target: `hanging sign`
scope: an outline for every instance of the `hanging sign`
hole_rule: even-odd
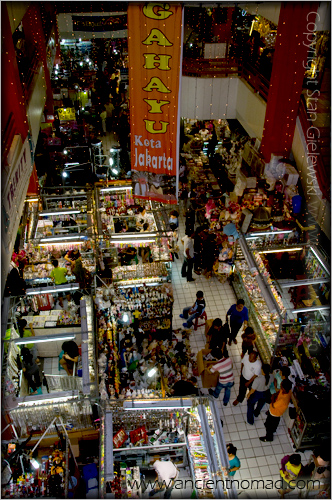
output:
[[[167,3],[152,3],[144,4],[128,3],[128,52],[130,64],[129,72],[130,92],[131,161],[132,178],[134,185],[134,196],[169,203],[176,203],[178,162],[179,152],[179,96],[182,36],[182,9],[179,4]]]
[[[66,120],[64,121],[74,120],[76,119],[75,108],[58,108],[57,112],[58,112],[59,121],[60,120]]]

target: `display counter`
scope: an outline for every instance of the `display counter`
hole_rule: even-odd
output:
[[[237,498],[236,492],[231,482],[226,480],[223,470],[229,466],[228,457],[218,410],[214,402],[207,398],[185,398],[153,401],[147,400],[135,400],[113,406],[107,403],[101,425],[101,457],[103,457],[100,469],[100,498],[127,498],[131,496],[137,497],[146,490],[149,480],[154,483],[156,474],[152,466],[155,460],[170,460],[178,467],[179,475],[174,485],[174,490],[186,490],[187,495],[193,498]],[[136,484],[127,479],[135,479],[135,474],[140,479]]]
[[[187,330],[172,331],[172,314],[173,294],[171,285],[167,283],[142,283],[125,285],[120,282],[109,288],[97,288],[95,301],[96,311],[98,339],[99,390],[101,398],[107,400],[114,397],[127,398],[140,398],[148,396],[154,398],[170,396],[175,383],[180,380],[190,380],[194,373],[196,366],[194,356],[191,352]]]
[[[28,296],[19,300],[12,299],[10,322],[8,326],[5,342],[3,366],[4,383],[3,388],[3,404],[6,411],[10,413],[20,407],[27,407],[27,417],[32,412],[35,405],[65,400],[72,397],[80,398],[86,395],[97,396],[97,387],[95,383],[95,342],[93,330],[93,312],[91,298],[86,296],[77,301],[77,306],[73,300],[63,299],[64,302],[68,301],[68,307],[65,303],[63,310],[52,310],[49,301],[53,301],[53,294],[46,294],[42,290],[40,296],[47,299],[47,310],[40,310],[35,308],[36,304],[35,300],[39,295]],[[38,389],[33,392],[30,380],[24,374],[22,368],[22,347],[27,347],[30,352],[34,352],[36,357],[35,364],[38,369],[39,386],[35,376],[35,383]],[[78,348],[78,359],[73,364],[71,375],[60,365],[60,359],[65,341],[74,341]],[[23,337],[19,336],[18,317],[27,322]]]

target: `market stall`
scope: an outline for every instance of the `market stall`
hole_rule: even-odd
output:
[[[236,491],[230,481],[226,482],[227,476],[224,468],[229,467],[227,452],[218,410],[214,402],[208,398],[183,399],[138,400],[127,401],[120,405],[106,405],[101,425],[100,484],[100,498],[129,498],[142,498],[150,480],[154,483],[156,475],[152,466],[155,460],[170,460],[178,467],[179,475],[174,485],[175,490],[182,491],[195,498],[237,498]]]
[[[97,322],[96,326],[98,347],[99,389],[101,399],[106,400],[116,397],[121,399],[135,397],[142,398],[148,396],[152,398],[171,396],[174,384],[181,380],[193,381],[192,386],[193,393],[197,392],[196,381],[193,377],[196,370],[196,365],[193,354],[190,350],[189,332],[185,330],[172,330],[172,314],[173,294],[171,285],[167,282],[157,281],[163,278],[157,278],[156,282],[145,282],[124,284],[120,282],[109,288],[97,288],[95,301]]]
[[[249,323],[254,329],[257,336],[256,346],[263,361],[272,364],[275,369],[279,369],[283,366],[289,366],[293,377],[296,382],[292,398],[296,413],[295,421],[286,416],[296,450],[310,448],[325,440],[329,434],[330,418],[329,411],[324,402],[328,396],[330,388],[330,351],[330,330],[329,315],[330,273],[329,268],[319,248],[311,245],[300,245],[295,242],[284,245],[289,236],[279,231],[274,234],[270,232],[258,233],[240,238],[241,257],[239,251],[235,263],[235,271],[233,275],[233,287],[238,298],[243,298],[249,311]],[[284,257],[287,253],[287,264]]]
[[[118,184],[106,187],[97,187],[95,191],[96,219],[100,249],[105,266],[112,269],[117,266],[134,262],[138,265],[138,260],[145,262],[167,261],[171,260],[168,243],[171,231],[166,226],[165,217],[161,205],[150,201],[140,200],[133,198],[131,186]],[[144,207],[146,211],[144,218],[144,227],[137,227],[138,218],[137,211],[139,207]]]
[[[52,308],[61,288],[28,289],[26,297],[18,299],[12,298],[9,305],[11,312],[5,340],[3,368],[4,383],[3,388],[3,401],[4,407],[15,426],[20,425],[23,434],[29,426],[43,426],[43,418],[36,424],[35,405],[58,402],[73,398],[79,399],[85,395],[96,395],[97,387],[95,381],[95,341],[93,331],[93,312],[91,298],[87,296],[79,297],[74,295],[78,287],[73,284],[61,289],[67,294],[63,301],[63,307],[59,309]],[[64,366],[60,362],[67,350],[67,343],[75,344],[76,353],[72,355],[72,364]],[[34,355],[32,366],[36,369],[31,373],[32,377],[25,375],[24,369],[27,365],[25,354]],[[15,414],[24,415],[26,426],[22,428],[22,416],[20,422],[16,420]]]

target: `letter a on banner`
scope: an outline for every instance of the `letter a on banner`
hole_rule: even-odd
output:
[[[131,138],[131,166],[135,197],[176,204],[177,200],[177,184],[178,174],[180,116],[179,111],[179,102],[182,54],[182,8],[180,4],[168,3],[135,3],[128,4],[128,39],[130,116]]]

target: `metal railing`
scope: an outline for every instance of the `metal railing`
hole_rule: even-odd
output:
[[[82,393],[83,392],[82,377],[64,375],[60,375],[48,374],[44,373],[44,377],[45,377],[49,393],[50,392],[57,392],[66,391],[77,390]]]

